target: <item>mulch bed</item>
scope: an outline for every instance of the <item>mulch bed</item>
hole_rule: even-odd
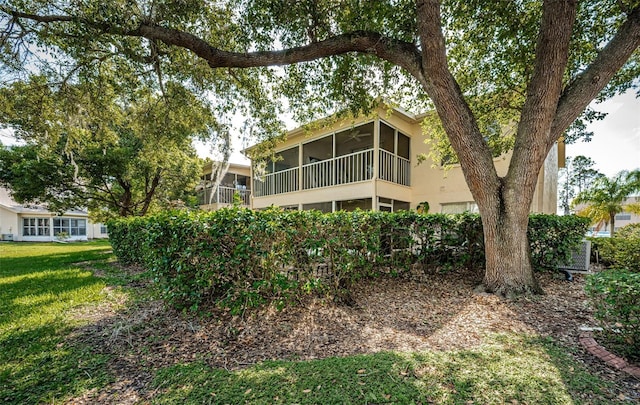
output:
[[[616,390],[610,396],[623,400],[640,401],[640,381],[603,363],[585,350],[579,343],[580,327],[596,325],[584,295],[584,278],[578,274],[573,282],[566,282],[561,274],[541,274],[539,279],[546,295],[507,300],[492,295],[473,292],[479,280],[472,274],[449,273],[430,276],[427,283],[393,278],[362,282],[354,289],[352,297],[355,304],[350,306],[315,297],[308,297],[296,305],[277,311],[272,308],[249,311],[243,316],[232,316],[222,311],[213,311],[212,317],[200,318],[180,313],[166,307],[159,301],[149,302],[120,313],[111,308],[100,308],[84,315],[93,322],[76,332],[72,339],[91,345],[98,352],[109,354],[114,358],[110,366],[117,382],[99,392],[89,392],[81,398],[74,398],[72,403],[110,403],[116,393],[119,403],[132,403],[154,397],[150,385],[153,370],[175,364],[204,359],[211,366],[233,370],[271,359],[304,360],[393,350],[397,351],[450,350],[473,348],[483,343],[483,337],[490,333],[511,332],[548,336],[571,349],[572,355],[593,373],[613,382]]]

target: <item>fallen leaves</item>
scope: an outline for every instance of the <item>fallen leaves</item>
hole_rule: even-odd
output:
[[[231,317],[223,311],[211,310],[212,317],[199,318],[174,311],[157,302],[146,303],[126,314],[108,317],[80,332],[80,339],[105,352],[127,360],[127,372],[118,377],[123,380],[131,379],[146,369],[159,369],[169,365],[202,360],[211,366],[230,370],[241,369],[265,360],[303,360],[386,351],[417,352],[427,350],[451,350],[472,348],[482,344],[487,333],[520,332],[551,337],[568,345],[577,346],[578,327],[594,324],[583,290],[583,279],[579,275],[572,284],[545,274],[539,278],[547,295],[509,301],[490,295],[472,293],[476,283],[470,274],[451,274],[431,275],[424,283],[399,279],[379,279],[358,284],[351,294],[358,306],[349,308],[321,298],[308,297],[298,304],[279,311],[269,308],[248,312],[245,317]],[[411,378],[425,373],[438,374],[439,370],[404,370],[389,370],[390,375]],[[366,384],[367,369],[361,368],[354,372],[363,378],[362,385]],[[603,373],[603,377],[615,380],[615,374],[607,375]],[[122,329],[126,326],[127,333],[113,333]],[[586,356],[582,362],[595,362]],[[303,393],[311,393],[314,389],[306,388]],[[244,396],[253,394],[249,388]]]

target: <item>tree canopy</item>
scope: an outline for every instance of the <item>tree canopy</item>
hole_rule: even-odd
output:
[[[52,210],[62,211],[76,207],[88,207],[92,216],[102,220],[114,216],[144,215],[148,211],[173,204],[177,200],[185,200],[192,194],[202,166],[192,145],[193,137],[207,139],[215,135],[218,126],[208,107],[179,85],[169,82],[165,84],[163,95],[155,94],[147,88],[129,88],[132,92],[124,96],[118,95],[107,82],[101,81],[99,91],[93,87],[96,83],[86,82],[70,85],[52,86],[46,77],[35,76],[24,82],[17,82],[0,90],[0,120],[15,130],[15,134],[25,145],[0,149],[0,183],[9,186],[18,201],[46,203]]]
[[[639,84],[640,4],[638,0],[583,1],[565,0],[494,2],[475,0],[395,0],[391,1],[329,0],[155,1],[131,1],[71,2],[59,0],[6,0],[0,7],[2,58],[6,72],[16,72],[39,57],[41,68],[73,78],[85,68],[89,70],[107,60],[122,70],[153,78],[158,88],[169,78],[188,86],[191,91],[215,97],[214,112],[250,114],[249,127],[261,136],[280,130],[280,98],[285,97],[296,118],[302,121],[329,112],[361,112],[372,108],[378,96],[413,110],[432,106],[459,162],[482,217],[487,255],[485,284],[490,292],[507,293],[538,290],[529,260],[529,247],[526,237],[528,215],[538,175],[547,154],[561,135],[570,140],[584,131],[584,119],[598,118],[588,107],[592,100],[605,98]],[[495,127],[512,124],[513,152],[507,176],[499,177],[493,164]]]

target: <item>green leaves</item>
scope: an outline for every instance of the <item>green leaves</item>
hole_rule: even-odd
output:
[[[472,214],[449,215],[441,214],[424,215],[409,211],[393,213],[360,211],[323,214],[318,211],[284,211],[277,208],[261,211],[233,207],[211,212],[170,211],[143,218],[120,219],[108,223],[110,239],[116,256],[125,264],[139,264],[149,269],[163,297],[175,307],[197,309],[209,301],[235,313],[270,302],[281,308],[300,295],[312,293],[330,294],[348,302],[349,292],[357,280],[384,274],[413,276],[460,268],[481,268],[484,264],[484,245],[480,217]],[[531,217],[529,231],[534,265],[539,269],[553,268],[570,258],[571,249],[582,239],[587,223],[583,218],[536,215]]]
[[[193,191],[200,174],[201,164],[192,145],[194,139],[213,140],[225,129],[212,115],[209,104],[175,82],[166,82],[163,95],[141,84],[129,88],[128,94],[119,94],[120,89],[109,85],[106,75],[78,83],[58,85],[41,76],[35,76],[26,82],[18,82],[0,89],[0,122],[16,131],[16,136],[27,145],[4,150],[0,153],[1,182],[12,189],[16,198],[22,202],[46,202],[53,209],[62,211],[78,207],[88,207],[92,216],[102,220],[115,216],[140,215],[172,204],[177,200],[185,200]]]
[[[605,336],[611,341],[616,343],[621,354],[629,356],[633,360],[638,360],[640,351],[640,273],[622,269],[614,269],[601,272],[589,277],[585,289],[590,299],[590,304],[595,310],[595,316],[603,327]]]

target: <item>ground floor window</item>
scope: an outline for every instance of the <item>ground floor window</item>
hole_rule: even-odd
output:
[[[477,204],[474,202],[459,202],[457,203],[449,203],[441,204],[441,213],[448,214],[458,214],[466,212],[475,213],[479,212]]]
[[[321,203],[303,204],[303,210],[318,210],[324,213],[328,213],[332,212],[332,202],[323,202]]]
[[[384,212],[397,212],[402,210],[407,211],[410,209],[410,203],[404,201],[389,199],[391,198],[378,197],[378,210]]]
[[[362,199],[356,199],[340,201],[336,201],[336,210],[338,211],[342,210],[343,211],[353,211],[357,209],[366,210],[372,210],[372,198],[364,198]]]
[[[23,236],[50,236],[49,223],[49,218],[23,218]]]
[[[102,224],[100,226],[100,233],[103,234],[108,234],[108,230],[106,225]]]
[[[62,233],[65,233],[70,236],[86,236],[86,219],[59,218],[53,218],[53,224],[54,236],[57,236]]]

